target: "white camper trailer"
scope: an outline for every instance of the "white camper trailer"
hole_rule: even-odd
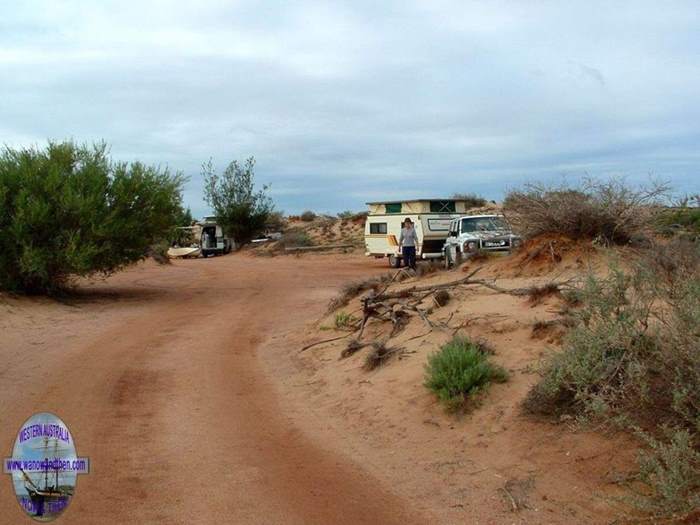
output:
[[[401,262],[398,244],[403,220],[407,217],[412,219],[418,238],[416,257],[420,259],[442,258],[443,248],[453,219],[465,214],[467,210],[466,202],[458,199],[446,199],[420,199],[397,201],[368,202],[369,211],[365,226],[365,234],[366,256],[387,257],[391,266],[398,267]]]

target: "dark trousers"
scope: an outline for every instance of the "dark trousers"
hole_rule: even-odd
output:
[[[403,246],[402,249],[402,255],[404,266],[411,267],[409,268],[416,269],[416,246]]]

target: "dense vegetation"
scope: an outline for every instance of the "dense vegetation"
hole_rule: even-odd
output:
[[[211,160],[203,165],[202,170],[205,185],[204,189],[206,202],[211,206],[218,220],[228,235],[232,237],[239,244],[245,244],[259,234],[263,233],[274,210],[273,202],[267,194],[268,186],[263,186],[259,191],[255,190],[254,174],[255,158],[249,157],[242,166],[235,160],[230,163],[222,174],[216,174]]]
[[[633,189],[620,180],[613,179],[603,182],[590,179],[579,186],[564,185],[552,187],[534,183],[527,184],[521,189],[508,192],[504,201],[504,212],[521,233],[529,237],[545,234],[561,234],[573,239],[590,239],[613,244],[624,244],[640,239],[651,226],[655,210],[653,205],[661,203],[668,189],[660,184],[649,188]]]
[[[673,236],[675,235],[697,240],[700,235],[700,195],[686,196],[678,202],[676,206],[663,210],[658,214],[656,222],[660,233]]]
[[[468,401],[488,386],[491,382],[504,382],[507,378],[507,374],[504,369],[490,362],[488,353],[483,345],[464,337],[457,336],[441,347],[439,351],[429,356],[425,374],[425,386],[434,392],[449,410],[458,410],[467,406]]]
[[[545,366],[542,380],[530,392],[524,406],[532,412],[556,415],[571,414],[585,421],[605,422],[631,429],[650,446],[640,457],[640,469],[637,481],[641,488],[634,502],[641,509],[659,518],[682,517],[700,507],[700,337],[700,244],[678,239],[664,246],[655,247],[624,271],[614,267],[608,277],[590,276],[584,286],[573,295],[579,307],[573,310],[573,327],[564,340],[562,352],[553,356]]]
[[[168,237],[182,213],[181,198],[182,176],[168,171],[139,163],[113,162],[108,157],[106,145],[80,146],[71,142],[50,143],[44,148],[15,149],[6,147],[0,156],[0,289],[31,293],[52,293],[64,287],[72,276],[84,276],[99,272],[107,274],[146,256],[150,246]]]

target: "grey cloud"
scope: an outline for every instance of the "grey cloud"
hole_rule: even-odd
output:
[[[220,167],[232,159],[256,155],[259,182],[270,182],[279,207],[292,213],[308,207],[329,211],[362,207],[364,201],[402,192],[422,195],[474,190],[499,199],[506,188],[532,178],[620,174],[644,181],[650,172],[673,181],[680,191],[699,191],[696,177],[700,88],[698,11],[691,1],[662,6],[653,2],[609,3],[417,2],[239,2],[189,2],[173,4],[158,2],[36,2],[0,4],[5,16],[0,25],[0,133],[5,144],[17,145],[71,137],[80,141],[107,140],[116,158],[144,160],[182,170],[191,177],[184,194],[196,214],[204,214],[198,166],[211,156]]]

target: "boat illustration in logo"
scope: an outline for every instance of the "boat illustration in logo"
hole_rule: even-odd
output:
[[[22,426],[15,441],[12,457],[4,459],[4,470],[12,476],[13,487],[17,498],[24,512],[38,521],[51,521],[61,515],[68,506],[74,494],[78,474],[89,472],[89,458],[78,458],[72,435],[61,419],[51,413],[39,413],[29,418]]]

